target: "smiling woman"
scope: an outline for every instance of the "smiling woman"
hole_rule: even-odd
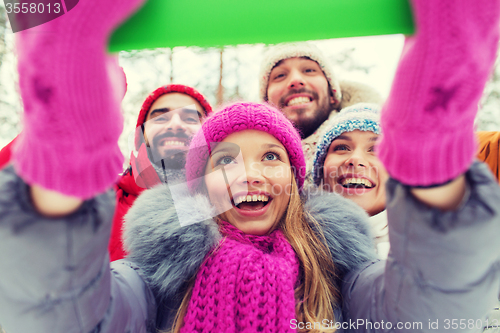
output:
[[[192,193],[205,193],[216,210],[216,223],[224,239],[201,265],[179,309],[174,331],[193,331],[197,327],[211,327],[215,324],[220,331],[228,331],[235,325],[238,330],[263,331],[269,328],[269,322],[276,322],[276,329],[285,331],[289,329],[291,320],[296,317],[306,321],[315,322],[327,318],[333,320],[340,315],[334,314],[335,304],[339,297],[339,284],[331,278],[337,274],[318,223],[313,217],[307,218],[298,192],[304,181],[305,161],[301,149],[300,136],[288,119],[279,111],[269,106],[251,103],[238,103],[225,108],[208,119],[193,139],[187,160],[187,179]],[[200,308],[214,300],[218,304],[229,304],[231,309],[241,307],[241,314],[232,311],[218,310],[210,316],[201,315]],[[262,305],[255,306],[247,302],[249,298],[261,299]],[[282,305],[279,311],[263,305],[265,303]],[[212,293],[213,289],[224,290],[224,294]],[[227,278],[232,279],[238,279],[228,284]],[[241,293],[242,288],[248,292]]]
[[[385,186],[389,176],[382,163],[376,155],[375,146],[380,136],[380,106],[375,104],[361,103],[349,107],[342,110],[339,115],[331,120],[328,129],[319,143],[314,162],[313,176],[315,184],[331,192],[336,192],[360,205],[371,217],[385,210],[386,200]]]
[[[386,182],[390,178],[380,159],[376,155],[375,147],[381,133],[380,124],[380,106],[376,104],[360,103],[343,109],[336,117],[330,120],[326,132],[318,144],[313,166],[313,176],[315,184],[330,192],[335,192],[356,203],[368,213],[377,253],[382,258],[387,258],[389,250],[388,223],[386,211]]]
[[[273,229],[284,213],[290,199],[290,188],[292,177],[288,156],[285,147],[273,136],[265,132],[254,130],[243,130],[245,131],[232,133],[216,146],[212,153],[206,170],[205,183],[211,201],[220,213],[220,217],[247,234],[264,235]],[[223,200],[229,194],[230,203]],[[222,173],[212,171],[222,168]],[[233,152],[237,150],[241,151],[236,156]],[[234,149],[230,146],[240,147],[240,149]]]

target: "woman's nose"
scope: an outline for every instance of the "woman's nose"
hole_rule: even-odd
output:
[[[349,167],[366,167],[368,164],[366,159],[363,153],[361,152],[356,152],[355,150],[345,162],[345,165]]]

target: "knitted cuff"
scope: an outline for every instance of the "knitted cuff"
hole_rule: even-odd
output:
[[[456,177],[468,169],[476,153],[476,148],[473,124],[482,92],[493,66],[498,45],[500,2],[496,0],[479,0],[472,3],[467,0],[444,0],[440,1],[414,0],[412,2],[417,29],[416,35],[408,39],[395,77],[389,98],[384,107],[382,114],[382,127],[383,137],[379,146],[379,156],[392,177],[407,185],[416,186],[426,186],[443,183]]]
[[[98,3],[86,0],[78,3],[75,8],[58,18],[37,27],[17,33],[18,65],[20,77],[20,90],[24,105],[23,132],[16,144],[13,160],[18,172],[27,182],[66,194],[82,198],[87,198],[105,190],[115,181],[122,168],[123,157],[116,143],[122,130],[123,119],[119,108],[125,82],[116,60],[106,54],[107,40],[114,27],[134,11],[143,0],[103,0]]]

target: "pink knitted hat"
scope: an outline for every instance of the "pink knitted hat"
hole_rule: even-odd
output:
[[[250,129],[263,131],[272,135],[283,144],[288,154],[298,187],[301,188],[304,182],[305,176],[305,161],[302,149],[301,140],[299,134],[292,124],[281,112],[267,104],[262,104],[245,102],[232,104],[215,113],[206,120],[202,126],[201,130],[195,135],[191,143],[186,162],[186,176],[190,190],[194,191],[199,188],[201,180],[204,175],[207,162],[211,152],[210,143],[223,141],[226,137],[232,133]]]

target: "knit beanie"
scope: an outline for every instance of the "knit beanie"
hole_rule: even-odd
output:
[[[229,135],[233,133],[245,130],[259,130],[273,135],[276,139],[282,143],[286,150],[299,188],[303,186],[305,175],[305,161],[302,148],[300,135],[289,120],[279,111],[270,105],[246,102],[232,104],[215,113],[207,119],[192,140],[187,156],[186,167],[186,175],[189,187],[191,191],[197,190],[201,184],[201,180],[205,173],[205,168],[211,152],[210,144],[223,141]]]
[[[378,104],[366,103],[359,103],[343,109],[342,109],[336,117],[332,118],[331,123],[317,147],[316,153],[313,164],[313,178],[316,185],[320,184],[323,177],[323,165],[332,141],[344,133],[356,130],[365,131],[370,131],[376,134],[381,134],[380,117],[381,108]]]
[[[298,57],[306,57],[318,63],[322,70],[328,82],[335,100],[341,101],[342,95],[340,88],[339,83],[332,70],[327,59],[319,49],[315,45],[305,42],[299,42],[295,43],[286,43],[278,44],[269,48],[265,55],[261,64],[259,76],[260,96],[261,100],[267,102],[268,100],[267,92],[270,74],[272,70],[277,64],[279,62],[286,59]]]
[[[158,88],[149,95],[143,103],[137,121],[136,128],[140,127],[146,121],[147,115],[152,105],[157,99],[166,94],[175,92],[184,94],[188,95],[198,101],[204,110],[206,117],[212,112],[212,108],[210,104],[204,96],[198,91],[195,88],[180,84],[169,84]],[[139,149],[142,139],[136,135],[136,149]]]

